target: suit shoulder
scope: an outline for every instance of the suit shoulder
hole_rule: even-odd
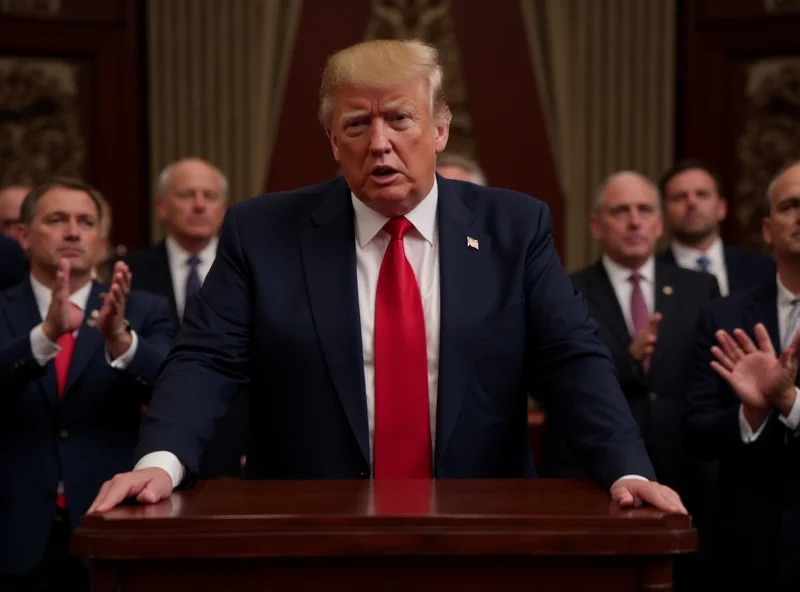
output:
[[[132,308],[142,310],[148,310],[162,308],[165,312],[169,313],[169,303],[166,297],[150,292],[132,289],[128,295],[128,302]]]
[[[731,245],[725,245],[725,253],[726,257],[740,262],[752,264],[757,264],[766,266],[775,267],[774,259],[770,256],[763,253],[747,250]]]
[[[597,264],[593,263],[569,275],[570,278],[576,288],[583,287],[597,275]]]
[[[712,317],[721,318],[729,318],[732,316],[740,316],[743,310],[755,299],[760,299],[766,289],[764,285],[757,285],[731,294],[723,298],[719,298],[712,301],[708,304],[708,309]]]
[[[482,187],[471,183],[451,181],[453,183],[458,183],[463,193],[465,203],[471,208],[480,209],[481,207],[495,209],[507,212],[511,215],[533,216],[538,217],[549,208],[546,203],[528,194],[512,190],[489,187]]]
[[[262,219],[267,218],[272,220],[300,215],[310,215],[323,199],[335,191],[343,191],[347,189],[346,184],[342,178],[337,178],[323,183],[286,191],[267,193],[261,195],[233,205],[229,209],[240,221],[255,218]]]

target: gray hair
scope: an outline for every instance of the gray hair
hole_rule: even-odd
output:
[[[772,177],[765,194],[763,203],[764,213],[764,217],[769,217],[771,213],[771,203],[780,177],[790,169],[796,166],[800,165],[800,159],[796,159],[782,166]]]
[[[458,167],[466,171],[469,175],[471,182],[481,186],[487,186],[487,180],[483,171],[477,162],[460,154],[454,153],[446,153],[440,153],[437,159],[437,167],[453,166]]]
[[[195,157],[186,157],[173,162],[167,165],[159,174],[156,185],[154,189],[154,196],[162,196],[166,195],[170,180],[170,177],[175,166],[186,162],[193,161],[199,162],[204,164],[210,168],[219,176],[222,192],[223,199],[227,201],[228,195],[228,180],[219,168],[203,159]]]
[[[657,210],[661,210],[662,201],[660,192],[655,183],[645,176],[635,171],[624,170],[613,173],[604,179],[598,187],[595,192],[593,200],[593,211],[597,212],[602,209],[603,202],[607,188],[614,181],[623,176],[634,176],[646,182],[653,192],[655,197]]]

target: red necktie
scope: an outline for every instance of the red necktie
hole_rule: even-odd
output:
[[[57,341],[57,345],[61,348],[54,361],[58,394],[59,400],[63,400],[67,380],[68,372],[75,344],[75,338],[72,332],[62,335]],[[57,495],[56,503],[59,508],[66,509],[66,499],[63,492],[59,492]]]
[[[426,334],[420,290],[414,273],[405,255],[403,238],[413,225],[402,216],[390,220],[383,229],[392,236],[380,270],[377,288],[374,343],[375,358],[374,474],[376,479],[431,478],[431,442],[429,416]]]
[[[633,336],[634,338],[647,327],[650,319],[650,315],[648,309],[641,286],[641,276],[637,271],[632,274],[629,279],[632,285],[631,300],[630,306],[633,329]],[[651,360],[649,356],[642,360],[642,366],[645,372],[649,371]]]

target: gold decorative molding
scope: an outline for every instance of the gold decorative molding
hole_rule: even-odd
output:
[[[33,16],[51,16],[59,14],[61,10],[62,4],[62,0],[0,0],[0,13]]]
[[[764,5],[765,11],[769,13],[780,12],[800,12],[800,0],[764,0]]]
[[[466,87],[463,78],[458,45],[451,13],[452,0],[374,0],[364,39],[420,39],[437,46],[444,68],[444,93],[452,115],[448,144],[448,150],[462,154],[470,158],[475,158],[475,144],[473,123],[469,110]]]
[[[77,66],[60,60],[0,58],[0,184],[38,184],[55,175],[82,177],[85,159],[86,142],[81,129],[78,103]]]
[[[747,111],[743,124],[743,132],[738,140],[737,147],[740,175],[735,187],[736,197],[735,217],[738,225],[744,232],[747,244],[751,246],[762,246],[761,225],[766,191],[772,177],[785,164],[800,157],[800,57],[757,60],[747,66]]]

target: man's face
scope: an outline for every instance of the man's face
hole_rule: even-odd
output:
[[[706,238],[717,232],[721,221],[725,218],[727,211],[726,201],[720,196],[715,182],[712,176],[702,169],[690,169],[674,176],[664,187],[664,211],[666,224],[678,240],[689,242]]]
[[[21,186],[10,186],[0,191],[0,233],[12,238],[16,239],[18,235],[18,230],[21,207],[22,203],[29,192],[29,188]]]
[[[621,175],[610,182],[606,187],[600,210],[591,215],[590,224],[592,233],[602,246],[604,253],[617,263],[630,268],[638,268],[654,253],[657,243],[663,231],[661,214],[658,210],[655,193],[652,188],[646,181],[635,175]]]
[[[227,202],[223,193],[222,180],[215,170],[202,161],[188,160],[177,164],[172,167],[169,178],[169,182],[164,195],[156,196],[156,210],[168,233],[179,240],[198,241],[207,241],[217,235],[223,220]]]
[[[762,229],[765,242],[772,247],[776,258],[800,256],[800,165],[796,165],[785,171],[778,179],[775,185],[770,202],[770,213],[763,223]]]
[[[99,251],[98,211],[95,203],[85,191],[56,187],[46,192],[38,201],[34,218],[29,227],[22,227],[21,241],[30,258],[32,269],[39,269],[47,275],[55,275],[61,258],[69,260],[71,269],[74,274],[89,273],[95,264]]]
[[[471,173],[462,167],[455,165],[445,165],[437,168],[437,172],[443,177],[448,179],[471,182],[473,181]]]
[[[331,127],[327,130],[335,159],[339,162],[348,186],[359,199],[373,209],[387,216],[403,215],[412,209],[426,196],[433,186],[437,154],[445,149],[450,124],[436,124],[431,117],[426,80],[416,78],[387,90],[347,86],[340,89],[335,98]]]

